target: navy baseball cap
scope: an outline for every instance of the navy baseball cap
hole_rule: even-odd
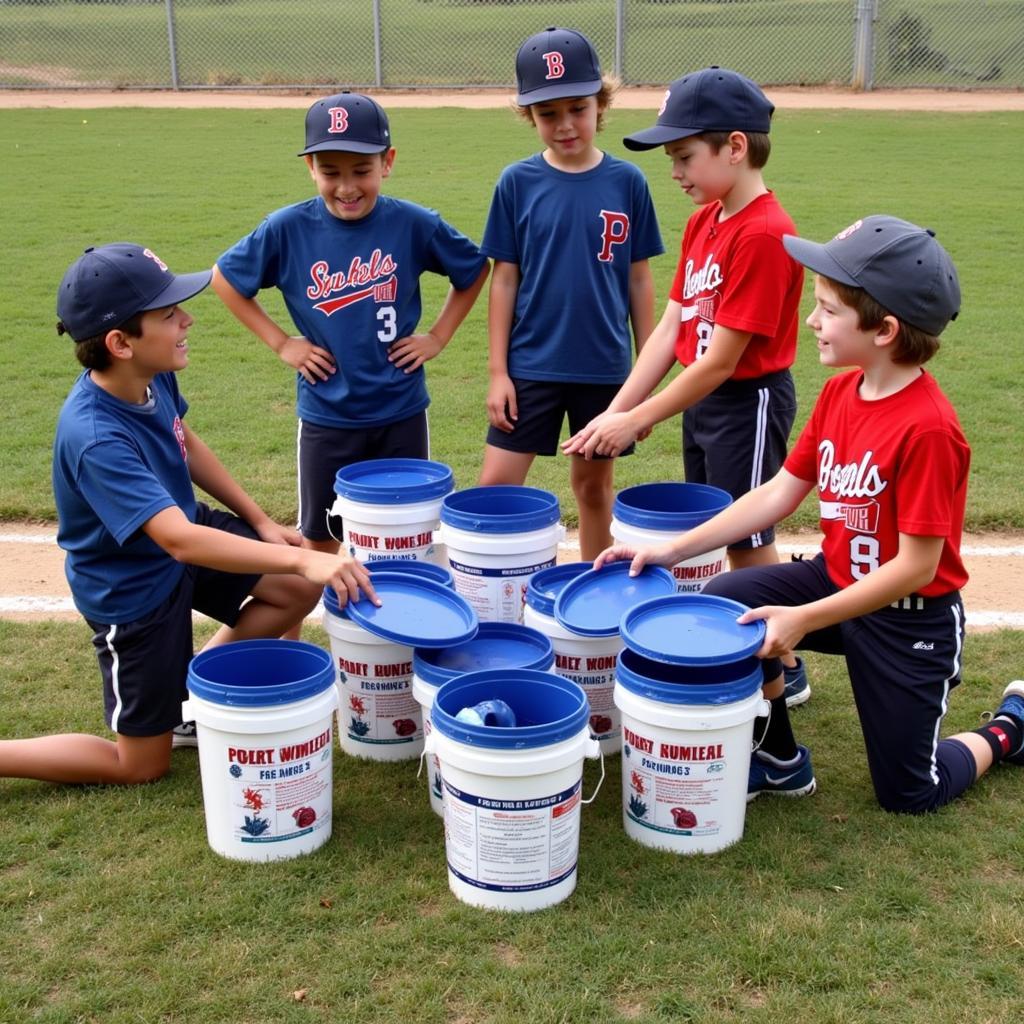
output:
[[[889,215],[872,215],[856,221],[824,245],[791,235],[782,236],[784,247],[794,259],[814,272],[848,286],[861,288],[878,303],[901,320],[933,336],[939,335],[949,322],[957,317],[961,302],[961,293],[955,265],[932,231]]]
[[[388,119],[382,107],[369,97],[358,93],[344,92],[317,100],[307,111],[305,122],[305,148],[297,155],[305,155],[323,151],[344,151],[365,154],[382,153],[392,146]]]
[[[60,284],[57,299],[57,314],[67,332],[76,343],[117,327],[138,313],[175,305],[193,297],[210,285],[212,270],[179,275],[173,274],[164,262],[149,249],[136,244],[120,242],[89,248],[68,268]]]
[[[603,83],[598,57],[593,45],[583,34],[571,29],[550,27],[527,39],[518,50],[516,57],[517,105],[524,106],[560,99],[593,95],[601,90]]]
[[[679,78],[668,87],[654,127],[635,133],[623,139],[624,145],[631,150],[646,150],[691,136],[712,131],[734,131],[768,133],[774,107],[756,83],[737,72],[716,66],[712,66]]]

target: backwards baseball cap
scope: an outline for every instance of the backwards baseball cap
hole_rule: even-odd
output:
[[[598,57],[593,45],[583,34],[571,29],[550,27],[527,39],[518,50],[516,57],[517,105],[524,106],[560,99],[594,95],[601,90],[603,83]]]
[[[180,275],[173,274],[164,262],[149,249],[132,243],[120,242],[87,249],[67,270],[60,284],[57,299],[57,314],[67,333],[76,343],[117,327],[136,314],[181,303],[201,292],[211,282],[212,270]]]
[[[655,126],[623,138],[624,145],[631,150],[646,150],[690,136],[713,131],[769,133],[774,106],[755,82],[736,72],[715,65],[679,78],[668,87]]]
[[[305,155],[323,151],[345,151],[364,154],[372,154],[386,151],[392,146],[388,118],[381,106],[369,97],[358,93],[344,92],[318,100],[308,109],[305,120],[305,148],[297,155]]]
[[[959,314],[961,293],[955,264],[931,231],[889,215],[871,215],[855,222],[824,245],[791,235],[783,236],[783,244],[793,258],[814,272],[848,286],[858,287],[899,319],[935,337]]]

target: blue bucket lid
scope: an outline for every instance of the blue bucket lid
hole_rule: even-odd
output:
[[[517,668],[545,670],[550,667],[554,654],[551,640],[539,631],[516,623],[482,622],[476,636],[467,642],[447,648],[413,650],[413,669],[417,676],[428,684],[438,686],[451,679],[469,672],[497,668]]]
[[[347,603],[342,614],[373,634],[387,640],[412,647],[445,647],[465,642],[476,635],[479,625],[476,613],[466,600],[449,588],[432,580],[409,574],[381,572],[373,575],[373,586],[383,604],[378,607],[361,595],[360,600]]]
[[[704,666],[737,661],[753,655],[763,644],[766,628],[764,620],[741,625],[736,619],[749,609],[741,603],[724,598],[705,594],[679,593],[647,601],[629,610],[623,617],[620,632],[626,646],[646,658],[677,665]]]
[[[589,704],[584,691],[576,684],[553,673],[526,669],[488,669],[459,676],[441,685],[436,694],[431,711],[431,721],[434,728],[452,740],[471,746],[501,750],[526,749],[552,745],[571,738],[589,727]],[[455,717],[461,709],[494,699],[501,700],[510,706],[516,716],[517,725],[512,728],[478,726],[459,721]]]
[[[639,485],[624,489],[616,495],[613,505],[613,517],[620,522],[642,529],[677,532],[690,529],[706,521],[731,504],[733,498],[727,491],[710,485],[680,482],[659,482]]]
[[[209,702],[222,705],[255,707],[278,705],[296,702],[323,692],[334,685],[335,672],[331,656],[327,651],[306,642],[274,639],[259,639],[224,644],[199,653],[192,658],[187,675],[187,687],[191,694]]]
[[[579,635],[591,637],[614,636],[619,630],[620,621],[625,613],[639,603],[660,596],[675,593],[676,585],[671,572],[660,566],[647,565],[637,576],[629,576],[630,561],[618,561],[607,564],[597,571],[592,569],[577,576],[566,584],[556,598],[554,604],[555,619],[566,629]]]
[[[591,562],[575,562],[558,564],[531,575],[525,599],[529,606],[540,613],[553,617],[555,599],[570,580],[593,568]]]
[[[428,579],[454,589],[454,576],[448,568],[424,561],[394,558],[371,561],[364,563],[372,578],[376,572],[396,572]],[[339,604],[336,593],[332,587],[325,586],[323,592],[323,602],[328,611],[337,616],[344,616],[344,611]]]
[[[443,499],[440,515],[441,522],[466,531],[489,534],[524,533],[540,529],[560,521],[559,501],[553,493],[533,487],[506,485],[493,485],[466,489],[449,494]]]
[[[760,661],[752,656],[725,664],[698,666],[675,665],[646,658],[626,647],[619,652],[615,678],[626,690],[653,701],[676,705],[718,705],[739,702],[758,692],[764,683]]]
[[[454,489],[454,478],[451,468],[441,463],[419,459],[397,458],[361,461],[344,467],[337,472],[334,483],[334,493],[357,502],[382,505],[412,504],[444,496]]]

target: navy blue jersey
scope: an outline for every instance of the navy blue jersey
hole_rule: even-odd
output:
[[[271,213],[258,228],[223,254],[216,263],[222,274],[241,295],[251,298],[262,288],[278,287],[298,332],[315,344],[332,352],[338,371],[327,380],[311,385],[297,374],[297,409],[300,419],[324,426],[349,429],[390,424],[412,416],[429,405],[424,368],[408,374],[386,361],[391,342],[414,333],[421,315],[420,276],[427,270],[447,277],[458,291],[474,283],[485,262],[475,244],[444,221],[436,212],[406,201],[380,195],[370,215],[353,222],[333,217],[319,196]]]
[[[152,611],[170,594],[185,569],[139,529],[162,509],[177,505],[191,521],[195,521],[196,502],[188,467],[182,418],[187,409],[173,373],[158,374],[151,383],[149,401],[142,406],[122,401],[97,386],[86,371],[78,378],[61,409],[55,437],[52,476],[59,523],[58,543],[66,552],[65,571],[77,608],[90,620],[106,623],[134,621]]]
[[[520,276],[508,355],[508,373],[513,378],[602,384],[623,382],[630,372],[629,280],[631,264],[665,252],[645,177],[634,165],[606,154],[593,170],[571,174],[551,167],[539,153],[504,169],[496,186],[481,248],[485,256],[519,265]]]

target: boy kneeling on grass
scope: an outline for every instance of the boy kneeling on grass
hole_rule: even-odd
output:
[[[271,521],[183,419],[188,407],[178,389],[176,374],[188,364],[187,333],[194,319],[178,305],[202,291],[210,282],[211,271],[175,276],[151,250],[125,242],[89,249],[67,270],[58,292],[58,333],[70,335],[84,369],[61,409],[54,445],[53,482],[59,522],[58,542],[66,553],[66,573],[75,603],[91,628],[103,680],[106,717],[116,741],[78,733],[0,742],[0,775],[72,783],[142,783],[167,773],[193,648],[192,609],[225,623],[205,646],[261,637],[280,637],[315,607],[323,586],[330,583],[342,604],[362,591],[376,602],[367,571],[347,554],[331,555],[300,547],[300,535]],[[193,483],[234,513],[212,509],[195,499]]]
[[[960,309],[960,291],[955,266],[932,232],[890,216],[870,216],[856,222],[825,245],[786,235],[786,251],[815,273],[815,306],[808,319],[824,366],[854,368],[826,382],[807,424],[778,474],[708,522],[671,542],[643,549],[617,544],[601,554],[594,565],[630,557],[634,573],[647,564],[671,565],[787,518],[815,485],[819,494],[822,552],[813,559],[733,571],[710,582],[704,592],[734,599],[752,608],[738,622],[766,621],[767,633],[759,655],[771,713],[749,770],[748,801],[765,792],[785,796],[810,795],[817,787],[808,749],[795,742],[786,706],[780,656],[797,648],[845,655],[877,800],[888,811],[916,813],[937,809],[959,796],[996,762],[1024,763],[1024,680],[1009,683],[997,712],[981,729],[939,740],[939,730],[951,690],[960,680],[965,617],[959,591],[968,578],[959,554],[971,454],[953,407],[923,365],[939,348],[938,336]]]

